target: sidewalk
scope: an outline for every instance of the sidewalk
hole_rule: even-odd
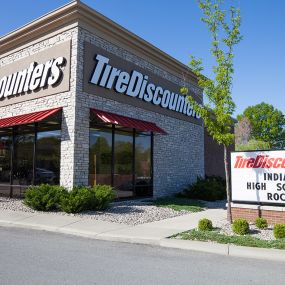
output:
[[[166,247],[200,251],[218,254],[254,258],[259,258],[280,261],[285,261],[285,251],[280,250],[252,248],[218,244],[204,242],[168,239],[166,238],[181,232],[196,228],[199,220],[202,218],[210,218],[214,223],[226,219],[226,210],[220,209],[208,209],[208,210],[154,222],[133,226],[96,220],[88,218],[81,218],[69,216],[63,216],[41,213],[31,213],[11,211],[6,210],[0,211],[0,226],[8,226],[21,227],[67,234],[103,240],[143,244],[156,245]]]
[[[221,209],[210,209],[205,211],[176,217],[159,221],[133,226],[110,222],[81,217],[63,216],[41,213],[29,213],[4,210],[0,212],[0,225],[11,225],[58,232],[106,240],[141,243],[158,244],[160,240],[176,234],[196,227],[200,218],[209,218],[213,220],[213,222],[226,218],[226,212]]]

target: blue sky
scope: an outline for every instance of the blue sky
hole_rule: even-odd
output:
[[[226,0],[226,1],[240,6],[242,15],[242,32],[244,39],[235,49],[235,68],[233,96],[237,106],[236,114],[241,113],[247,106],[256,104],[263,101],[271,104],[285,113],[284,87],[285,83],[285,54],[285,40],[284,36],[285,20],[285,0]],[[85,3],[98,11],[187,65],[190,53],[204,60],[205,74],[211,78],[211,67],[214,63],[210,53],[210,37],[205,26],[200,20],[202,15],[195,0],[135,0],[84,0]],[[54,9],[70,1],[63,0],[37,1],[33,0],[11,0],[1,2],[0,34],[1,36]]]

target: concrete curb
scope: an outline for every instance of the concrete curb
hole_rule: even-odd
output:
[[[0,220],[0,227],[7,227],[27,229],[57,233],[87,238],[99,240],[108,241],[128,243],[139,244],[150,245],[154,245],[159,246],[160,240],[158,239],[143,238],[125,237],[113,235],[109,234],[110,235],[104,235],[104,233],[96,234],[98,233],[95,234],[91,232],[74,230],[66,229],[59,227],[48,226],[44,225],[32,224],[27,224],[19,222],[11,222]]]
[[[29,224],[19,221],[14,221],[0,220],[0,226],[5,227],[12,227],[39,230],[76,236],[99,240],[119,242],[148,245],[159,246],[167,248],[173,248],[177,249],[197,251],[228,256],[248,258],[261,259],[275,261],[285,261],[285,250],[256,248],[214,243],[210,242],[206,242],[174,239],[165,238],[161,239],[131,237],[116,235],[117,233],[105,232],[109,234],[99,233],[93,233],[89,231],[65,229],[64,227],[49,226],[36,224]]]
[[[220,244],[209,242],[194,241],[188,240],[164,239],[160,241],[160,246],[164,247],[198,251],[236,257],[260,259],[275,261],[285,261],[285,250],[272,249],[262,248],[257,248],[251,247],[239,246],[228,244]]]
[[[183,240],[171,239],[162,239],[160,242],[160,246],[170,248],[183,249],[188,250],[199,251],[216,254],[224,255],[228,255],[228,245],[213,243],[204,242],[196,241]]]

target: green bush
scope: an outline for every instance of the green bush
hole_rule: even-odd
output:
[[[191,185],[183,191],[183,196],[184,196],[191,199],[196,199],[210,201],[221,200],[226,199],[226,187],[225,180],[222,178],[218,176],[207,176],[204,178],[198,177],[196,183],[195,183]]]
[[[62,195],[66,195],[67,191],[67,190],[62,187],[56,185],[42,184],[43,185],[34,186],[30,186],[27,190],[25,194],[24,203],[25,204],[35,210],[44,211],[48,211],[59,210],[60,208],[60,203]]]
[[[210,231],[214,228],[213,227],[211,220],[204,218],[205,219],[200,219],[198,223],[198,230],[201,231]]]
[[[258,218],[255,220],[255,224],[258,229],[266,229],[268,226],[267,220],[263,218]]]
[[[94,193],[91,189],[91,188],[83,186],[75,186],[72,190],[62,197],[61,202],[61,209],[67,213],[78,213],[84,211],[90,210],[95,203],[95,197]]]
[[[256,150],[267,150],[271,148],[270,145],[270,143],[259,140],[250,139],[247,144],[236,144],[235,146],[235,150],[238,151]]]
[[[112,188],[112,187],[105,185],[98,185],[92,188],[91,187],[77,186],[72,189],[72,190],[62,197],[61,202],[61,206],[62,210],[68,213],[78,213],[83,211],[100,210],[106,209],[111,201],[116,197]]]
[[[95,197],[95,204],[93,205],[93,209],[96,210],[102,210],[106,209],[109,205],[114,199],[115,197],[115,193],[112,187],[107,185],[97,185],[92,188],[92,191],[94,191]]]
[[[238,219],[234,221],[232,225],[232,229],[235,234],[241,235],[245,235],[249,233],[249,223],[244,219]]]
[[[285,238],[285,224],[275,224],[274,227],[273,231],[274,235],[275,238],[278,239]]]

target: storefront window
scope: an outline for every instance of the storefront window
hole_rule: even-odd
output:
[[[36,161],[36,167],[35,184],[40,184],[44,183],[53,184],[59,184],[60,168],[60,154],[61,130],[51,130],[49,131],[39,131],[37,134],[37,141],[36,148],[37,146]]]
[[[133,197],[133,133],[123,132],[125,131],[120,131],[115,129],[114,153],[114,183],[113,185],[117,192],[119,198],[129,197]]]
[[[8,194],[12,196],[22,196],[29,185],[35,185],[43,183],[54,184],[59,184],[60,166],[60,153],[61,131],[61,112],[49,117],[40,123],[35,123],[24,125],[16,126],[6,129],[0,129],[0,194]]]
[[[0,194],[6,194],[9,192],[10,186],[11,160],[11,156],[12,136],[12,128],[8,128],[10,129],[1,129],[0,132]]]
[[[135,164],[135,190],[136,196],[146,196],[151,195],[152,191],[151,170],[151,140],[150,135],[143,133],[137,133],[135,140],[135,159],[136,157]]]
[[[13,169],[13,184],[21,186],[22,185],[31,185],[33,177],[33,164],[34,142],[35,134],[33,125],[23,125],[25,126],[20,126],[16,128],[15,143],[14,147],[15,151],[14,150]]]
[[[111,176],[112,154],[112,130],[108,129],[99,129],[93,128],[95,129],[90,129],[90,140],[89,163],[89,184],[91,185],[104,184],[111,185]]]
[[[151,139],[151,133],[143,133],[133,129],[123,128],[118,126],[102,124],[96,120],[91,119],[90,128],[90,140],[89,163],[89,185],[107,184],[113,186],[117,194],[117,198],[124,198],[148,196],[152,196],[152,168]]]

